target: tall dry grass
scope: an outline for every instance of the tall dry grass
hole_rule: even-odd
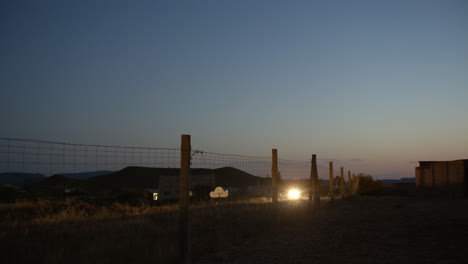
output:
[[[178,213],[176,205],[149,206],[137,207],[115,203],[110,206],[99,206],[73,200],[57,201],[44,200],[30,201],[24,200],[13,206],[0,206],[0,247],[2,251],[0,263],[141,263],[145,262],[162,263],[175,263],[177,259],[177,233]],[[268,200],[253,200],[249,201],[209,202],[193,204],[190,212],[192,255],[194,260],[206,255],[221,251],[233,245],[238,245],[255,236],[272,232],[276,224],[294,224],[304,216],[304,206],[300,201],[294,205],[283,206],[281,216],[276,217]]]

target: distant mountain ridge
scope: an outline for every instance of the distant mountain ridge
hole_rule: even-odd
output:
[[[414,178],[403,178],[399,179],[388,179],[378,180],[384,183],[415,183],[416,181],[416,179]]]
[[[6,173],[0,173],[0,184],[22,185],[26,185],[36,183],[41,181],[46,178],[46,176],[42,174],[36,173],[32,173],[12,172],[8,172]]]
[[[44,193],[57,192],[62,192],[66,189],[71,189],[75,190],[78,189],[82,190],[86,189],[87,181],[83,180],[71,178],[60,175],[52,175],[54,176],[47,177],[40,182],[29,186],[27,189],[33,193],[37,193],[40,192]]]
[[[89,178],[97,176],[110,174],[114,172],[115,171],[93,171],[91,172],[70,173],[60,173],[57,175],[61,175],[69,178],[78,179],[89,179]]]
[[[0,173],[0,184],[23,185],[27,185],[37,183],[43,180],[53,176],[46,176],[42,174],[38,173],[11,172],[4,173]],[[75,179],[85,180],[95,176],[111,174],[114,171],[93,171],[91,172],[69,173],[60,173],[55,175],[64,176],[68,178]]]

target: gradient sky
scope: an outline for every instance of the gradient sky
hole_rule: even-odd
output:
[[[260,156],[267,156],[277,147],[281,158],[307,160],[313,152],[320,158],[342,160],[352,171],[368,173],[378,178],[413,177],[417,160],[446,160],[468,158],[468,1],[219,1],[12,1],[2,0],[0,4],[0,136],[41,139],[79,143],[115,144],[137,146],[179,147],[181,134],[192,134],[192,148],[218,152]]]

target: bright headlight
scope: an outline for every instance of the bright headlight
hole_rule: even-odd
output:
[[[300,193],[299,190],[295,189],[292,189],[288,191],[288,197],[291,199],[298,199],[300,197]]]

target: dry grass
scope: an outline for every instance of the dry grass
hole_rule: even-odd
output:
[[[177,252],[177,227],[178,211],[175,205],[136,207],[115,203],[108,208],[70,200],[59,202],[43,200],[34,202],[20,201],[16,206],[0,206],[0,246],[2,250],[0,257],[0,263],[65,263],[140,263],[144,262],[171,263],[176,262]],[[246,239],[269,231],[270,204],[263,200],[254,201],[194,204],[191,209],[192,251],[194,259],[240,243]]]
[[[311,210],[304,201],[282,203],[276,212],[266,200],[194,204],[191,209],[191,231],[192,257],[195,263],[417,263],[468,263],[468,254],[463,250],[468,243],[468,200],[431,200],[412,197],[359,197],[335,201],[332,206],[324,202],[319,210]],[[33,202],[23,201],[14,206],[0,206],[0,263],[169,263],[175,263],[177,256],[177,207],[173,205],[153,207],[133,207],[119,204],[103,207],[68,200],[61,202],[43,201]]]

